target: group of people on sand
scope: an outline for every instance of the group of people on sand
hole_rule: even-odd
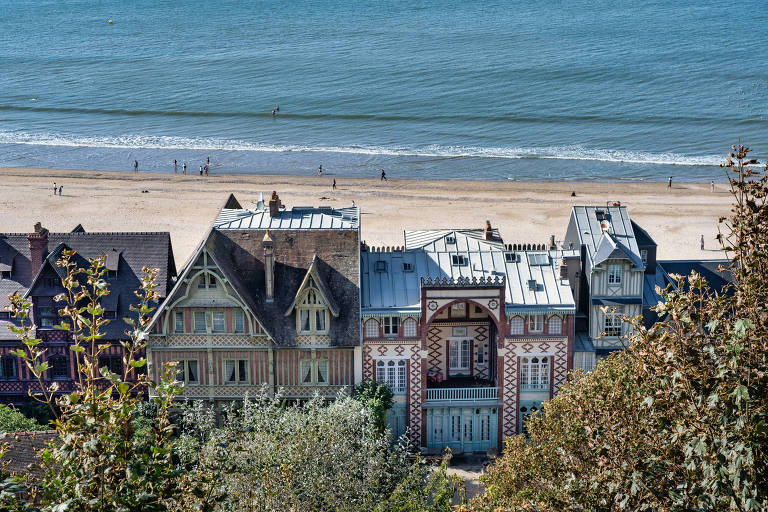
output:
[[[63,185],[57,185],[54,181],[53,186],[53,195],[56,196],[56,195],[60,196],[62,195]],[[57,193],[58,190],[58,195]]]
[[[200,176],[208,176],[210,167],[210,157],[206,157],[206,163],[199,166],[199,172]],[[176,159],[174,159],[173,164],[174,174],[178,174],[178,163]],[[182,165],[182,174],[185,175],[187,174],[187,165],[185,161]]]

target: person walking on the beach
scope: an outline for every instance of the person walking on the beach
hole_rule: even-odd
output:
[[[334,177],[332,185],[332,189],[335,190],[337,189],[336,180]]]
[[[702,251],[705,250],[705,242],[703,234],[700,237],[700,248]]]
[[[53,184],[53,195],[55,196],[57,192],[57,186],[55,182]]]
[[[206,160],[206,165],[208,165],[209,167],[210,163],[210,157],[207,157]]]
[[[138,172],[139,166],[138,162],[136,159],[134,162],[134,172]]]
[[[318,169],[317,175],[320,176],[322,176],[323,172],[322,165],[320,165]]]
[[[186,163],[183,163],[182,167],[183,175],[186,175],[187,166]]]
[[[383,181],[388,181],[386,175],[385,170],[383,169],[381,169],[381,176],[380,180]]]
[[[713,179],[710,184],[711,188],[711,192],[714,193],[715,191],[715,184]]]
[[[177,161],[175,158],[173,162],[174,174],[177,174]]]
[[[353,208],[356,207],[356,204],[354,200],[352,200],[352,206]]]
[[[209,175],[209,167],[207,163],[204,167],[204,175],[207,176]]]
[[[60,185],[58,191],[60,197],[62,195],[63,185]]]
[[[668,188],[672,188],[672,176],[669,176],[668,181]]]
[[[200,164],[199,171],[200,176],[204,175],[203,174],[203,166],[201,165]]]

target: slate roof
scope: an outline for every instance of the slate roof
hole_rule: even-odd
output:
[[[8,463],[5,470],[13,475],[21,475],[30,473],[30,465],[34,465],[31,472],[34,476],[39,477],[43,475],[43,469],[39,467],[40,459],[39,453],[48,446],[49,442],[57,439],[58,434],[56,430],[9,433],[4,433],[0,435],[0,442],[8,444],[8,451],[4,458]]]
[[[256,210],[237,208],[222,208],[214,223],[214,227],[219,230],[230,229],[259,229],[263,230],[292,229],[304,230],[309,229],[359,229],[359,208],[353,207],[336,209],[329,207],[294,207],[290,209],[281,209],[275,217],[270,215],[268,209]]]
[[[67,233],[48,233],[48,254],[43,264],[60,276],[64,276],[64,269],[54,265],[62,250],[68,248],[77,252],[80,266],[86,266],[88,257],[104,256],[114,249],[120,253],[118,274],[116,278],[109,278],[111,301],[120,300],[117,316],[106,329],[107,339],[125,338],[123,332],[128,326],[119,320],[125,316],[133,316],[127,307],[137,301],[133,291],[138,289],[144,266],[160,269],[157,279],[157,291],[162,300],[169,291],[176,272],[170,237],[168,232],[85,232],[80,225],[78,230]],[[15,293],[28,294],[35,278],[40,274],[38,270],[31,268],[29,244],[26,233],[0,233],[0,261],[14,260],[12,280],[0,280],[0,309],[10,305],[8,295]],[[8,322],[0,321],[0,339],[16,339],[15,335],[8,331]],[[44,296],[52,296],[56,293],[46,292]]]
[[[586,256],[588,260],[587,271],[612,256],[626,257],[639,268],[644,268],[638,246],[638,242],[626,206],[574,206],[565,239],[565,246],[569,248],[572,242],[575,247],[577,242],[586,249]],[[602,230],[600,216],[610,224],[607,230]]]
[[[477,230],[436,230],[404,232],[405,247],[401,248],[371,248],[361,253],[362,306],[364,314],[394,310],[419,314],[421,305],[420,286],[422,278],[454,279],[505,278],[506,309],[511,310],[549,310],[556,308],[571,311],[575,306],[568,281],[559,277],[559,266],[564,256],[577,255],[576,251],[548,250],[508,251],[496,231],[492,240],[485,241],[483,229]],[[535,290],[529,290],[528,280],[535,280]],[[466,264],[455,264],[454,258],[463,258]]]

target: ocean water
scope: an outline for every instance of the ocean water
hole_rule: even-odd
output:
[[[174,158],[193,172],[210,157],[212,173],[311,174],[322,164],[326,176],[378,176],[382,167],[390,177],[498,180],[665,180],[670,174],[680,181],[722,179],[721,158],[738,139],[754,147],[758,156],[768,155],[768,39],[762,36],[768,23],[766,0],[680,2],[669,0],[628,1],[376,1],[300,0],[280,2],[219,0],[152,0],[118,1],[16,0],[3,3],[0,29],[0,166],[130,170],[137,159],[142,171],[171,172]]]

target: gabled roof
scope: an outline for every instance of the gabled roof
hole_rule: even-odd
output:
[[[570,248],[570,244],[579,244],[586,249],[586,253],[589,265],[585,266],[588,270],[605,260],[606,252],[610,249],[612,253],[614,249],[604,243],[621,247],[621,252],[616,253],[616,257],[626,257],[640,268],[644,268],[640,254],[637,241],[627,209],[623,206],[573,206],[564,245]],[[610,235],[610,240],[605,242],[604,231]],[[600,225],[607,221],[606,230]],[[601,249],[598,259],[598,251],[599,247]]]
[[[596,251],[593,257],[593,261],[594,265],[599,265],[605,261],[611,259],[628,259],[638,267],[643,267],[642,260],[638,257],[630,250],[619,241],[609,232],[604,231],[597,245]]]
[[[298,288],[294,299],[290,306],[285,312],[285,316],[288,316],[292,313],[300,299],[303,292],[308,286],[311,279],[315,283],[331,313],[335,317],[339,317],[339,309],[335,302],[328,286],[322,276],[317,272],[318,256],[315,254],[304,278]]]

